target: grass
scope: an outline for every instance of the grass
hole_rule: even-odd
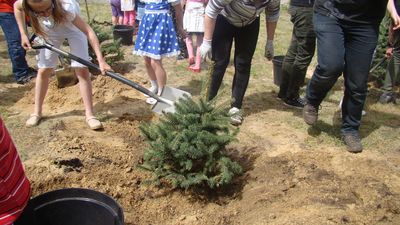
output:
[[[315,128],[311,129],[302,121],[301,114],[285,107],[274,98],[278,89],[273,83],[273,64],[264,58],[264,47],[266,39],[265,16],[262,14],[259,38],[252,64],[250,84],[244,101],[244,108],[247,114],[256,113],[273,109],[279,110],[279,116],[268,119],[267,123],[274,123],[278,119],[296,130],[309,133],[305,141],[307,146],[311,148],[326,147],[333,147],[342,145],[340,139],[340,120],[337,113],[339,101],[343,93],[343,78],[339,80],[322,104],[320,112],[320,120]],[[362,119],[361,133],[363,137],[363,142],[366,148],[378,149],[378,151],[384,151],[388,149],[396,149],[400,144],[400,107],[395,105],[381,105],[376,103],[380,93],[379,89],[371,87],[366,106],[367,115]],[[171,85],[183,85],[192,90],[200,90],[199,86],[203,83],[207,76],[206,65],[201,73],[194,75],[186,70],[186,61],[177,61],[174,57],[164,60],[165,68],[168,74],[170,82],[176,82]],[[274,43],[275,55],[284,55],[290,42],[292,27],[286,5],[282,6]],[[91,18],[101,22],[111,20],[111,11],[108,4],[89,4]],[[11,67],[6,50],[5,42],[1,41],[0,62],[3,68],[0,72],[0,79],[2,82],[4,77],[11,77]],[[234,69],[231,65],[227,70],[221,92],[223,101],[229,99],[231,84]],[[134,63],[143,64],[142,58],[131,54],[132,46],[124,47],[126,51],[124,63]],[[309,79],[316,64],[315,56],[309,68],[307,78]],[[81,3],[81,16],[87,20],[86,8]],[[30,52],[27,57],[31,65],[35,65],[33,56]],[[5,107],[0,107],[0,113],[6,115],[7,111]],[[0,40],[5,40],[4,36],[0,32]],[[187,81],[189,76],[191,80]],[[195,92],[197,95],[200,91]]]

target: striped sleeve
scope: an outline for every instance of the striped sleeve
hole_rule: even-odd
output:
[[[224,8],[224,7],[232,2],[232,0],[210,0],[207,5],[207,6],[205,10],[205,14],[209,16],[210,18],[215,19],[216,19],[218,15]]]
[[[0,224],[5,225],[12,224],[19,216],[26,205],[30,197],[30,184],[25,175],[22,164],[17,152],[14,144],[3,122],[0,117]]]
[[[280,14],[280,0],[271,0],[268,4],[265,9],[266,19],[269,22],[277,22],[279,18]]]

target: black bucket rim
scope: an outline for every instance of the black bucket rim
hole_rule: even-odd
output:
[[[107,194],[95,190],[84,188],[63,188],[61,189],[53,190],[39,195],[31,199],[28,204],[22,216],[23,216],[26,210],[27,218],[32,218],[33,220],[36,211],[40,211],[42,208],[51,207],[52,204],[56,205],[63,202],[72,202],[76,201],[78,205],[80,203],[86,202],[86,204],[93,204],[106,210],[114,219],[117,224],[124,224],[124,217],[123,210],[121,206],[117,201]],[[20,223],[14,223],[17,225]]]

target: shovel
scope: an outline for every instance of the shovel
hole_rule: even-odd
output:
[[[170,87],[165,86],[160,96],[152,92],[138,84],[126,78],[119,74],[110,71],[106,71],[106,75],[123,83],[157,100],[156,104],[152,105],[152,111],[159,114],[168,113],[175,113],[175,102],[181,98],[191,97],[190,93],[182,90]],[[89,61],[85,60],[67,52],[61,50],[48,43],[42,38],[33,35],[30,39],[33,44],[32,47],[34,49],[40,49],[44,48],[48,49],[57,53],[63,57],[74,60],[90,68],[100,71],[99,66]]]
[[[62,88],[72,86],[78,83],[78,79],[73,68],[70,67],[70,63],[66,62],[66,61],[63,57],[59,56],[59,60],[62,67],[63,68],[60,68],[55,70],[55,75],[57,79],[57,86],[58,88]]]

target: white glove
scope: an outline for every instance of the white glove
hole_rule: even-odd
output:
[[[207,57],[211,59],[211,50],[212,40],[203,39],[203,41],[200,47],[200,52],[202,60],[205,60],[206,58]]]
[[[265,50],[264,55],[268,60],[272,60],[274,56],[274,51],[273,40],[267,40],[265,47]]]

